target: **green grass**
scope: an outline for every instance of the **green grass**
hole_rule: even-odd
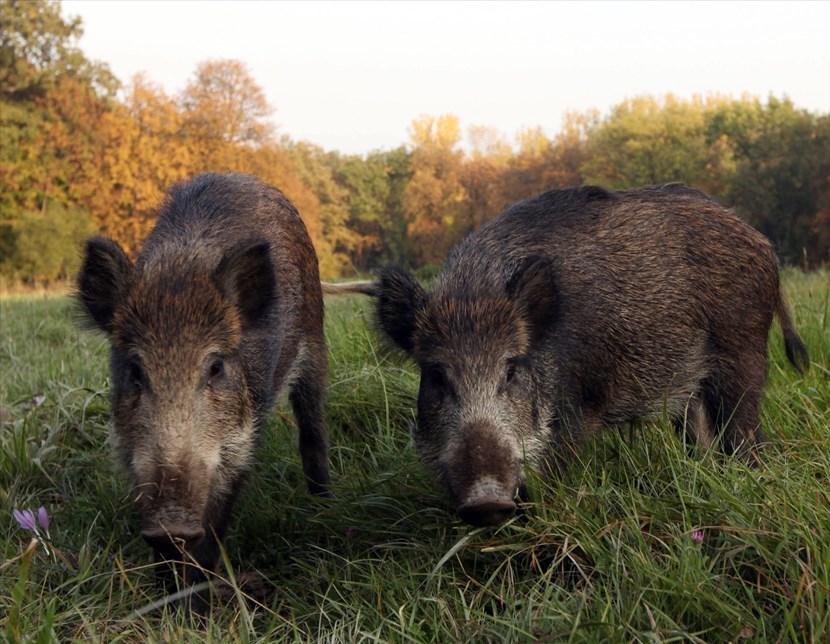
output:
[[[525,641],[689,640],[826,641],[830,638],[830,273],[789,273],[785,279],[800,333],[811,351],[812,371],[801,379],[786,361],[778,328],[771,334],[769,383],[762,416],[771,441],[763,467],[753,470],[720,455],[686,450],[665,424],[650,424],[633,431],[612,429],[581,454],[582,463],[564,480],[535,483],[530,511],[498,529],[472,529],[458,521],[442,492],[418,464],[406,427],[411,423],[418,376],[411,366],[385,354],[367,323],[367,302],[359,298],[329,299],[326,307],[331,369],[328,410],[335,498],[322,502],[304,493],[292,421],[285,405],[275,410],[263,441],[258,466],[237,508],[226,552],[234,576],[254,583],[224,593],[208,623],[199,623],[179,610],[162,609],[136,618],[130,614],[162,597],[153,582],[150,552],[138,535],[138,520],[126,481],[113,470],[107,450],[108,389],[105,339],[76,328],[71,304],[66,297],[19,297],[2,300],[0,355],[0,632],[10,639],[108,641],[320,640],[331,641]],[[42,548],[26,552],[29,539],[12,518],[11,509],[42,506],[50,510],[52,542],[64,556],[54,561]],[[703,530],[703,544],[691,540],[692,530]]]

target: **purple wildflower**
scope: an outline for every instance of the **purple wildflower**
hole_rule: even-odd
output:
[[[357,534],[357,529],[353,527],[350,527],[345,530],[345,534],[346,538],[350,539],[354,538]]]
[[[13,511],[13,515],[22,529],[36,532],[37,530],[34,513],[28,509],[21,511],[14,509]]]
[[[47,512],[45,507],[41,506],[38,511],[38,522],[44,531],[48,533],[50,520]]]
[[[700,530],[696,530],[691,533],[691,538],[693,542],[699,544],[703,543],[704,539],[704,532]]]

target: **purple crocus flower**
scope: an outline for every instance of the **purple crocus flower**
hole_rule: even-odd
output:
[[[696,530],[691,533],[691,540],[695,543],[699,544],[703,543],[704,539],[704,532],[700,530]]]
[[[14,509],[13,511],[13,515],[22,529],[28,530],[33,532],[37,532],[37,528],[34,513],[28,509],[21,511]]]
[[[38,522],[43,530],[48,533],[50,520],[47,512],[45,507],[41,506],[38,511]]]

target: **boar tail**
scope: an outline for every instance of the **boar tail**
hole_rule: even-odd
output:
[[[373,296],[377,296],[377,283],[372,281],[352,281],[354,282],[334,283],[321,282],[322,291],[326,294],[336,295],[358,293]]]
[[[800,373],[804,374],[808,371],[810,362],[807,348],[796,330],[789,305],[783,292],[781,290],[776,306],[775,313],[781,326],[783,333],[787,358]]]

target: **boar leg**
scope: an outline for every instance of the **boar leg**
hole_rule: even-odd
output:
[[[690,398],[689,402],[682,417],[678,417],[674,421],[675,428],[679,437],[704,449],[711,449],[716,439],[710,415],[702,395],[698,394]]]
[[[308,355],[317,357],[311,357],[302,365],[300,375],[292,386],[289,396],[299,430],[299,449],[309,491],[314,494],[327,494],[327,488],[330,481],[328,467],[328,442],[324,424],[323,403],[327,369],[325,348],[310,350]]]
[[[723,450],[751,463],[757,462],[757,450],[766,441],[760,425],[759,412],[763,388],[766,377],[766,355],[764,351],[744,351],[722,364],[714,383],[704,389],[708,411],[720,433]]]

